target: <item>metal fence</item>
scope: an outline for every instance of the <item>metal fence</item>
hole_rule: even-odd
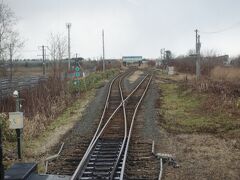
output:
[[[29,77],[25,77],[13,78],[12,81],[8,78],[4,78],[0,79],[0,99],[2,99],[8,96],[11,96],[14,90],[18,90],[21,91],[21,90],[30,88],[35,86],[39,84],[39,82],[48,80],[46,76],[27,76]]]

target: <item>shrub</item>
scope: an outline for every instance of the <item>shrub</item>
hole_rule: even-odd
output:
[[[9,121],[7,115],[5,113],[1,113],[0,116],[0,124],[2,131],[2,139],[3,141],[7,141],[11,142],[16,141],[16,134],[14,130],[10,130],[9,127]]]
[[[93,88],[96,88],[100,86],[100,82],[104,79],[107,79],[114,76],[118,71],[115,69],[111,69],[104,72],[98,72],[92,73],[86,77],[79,80],[74,80],[70,82],[70,89],[71,93],[75,93],[84,92]]]
[[[192,57],[188,56],[190,57],[185,57],[177,58],[168,62],[168,65],[171,65],[175,67],[178,72],[184,73],[195,74],[196,68],[196,58],[194,57]],[[220,56],[222,57],[202,57],[200,62],[201,68],[201,74],[206,76],[210,75],[211,72],[213,68],[217,66],[224,65],[225,61],[226,61],[225,56]]]
[[[26,135],[25,138],[27,138],[39,135],[54,118],[58,116],[61,112],[74,102],[79,92],[83,92],[97,87],[101,84],[102,80],[112,77],[119,71],[110,69],[104,72],[100,72],[92,73],[88,76],[80,80],[80,84],[76,86],[72,81],[64,81],[59,78],[55,77],[51,77],[45,82],[40,83],[39,85],[35,87],[30,89],[26,89],[20,92],[20,97],[25,100],[22,103],[22,110],[24,113],[25,119],[24,117],[25,126],[24,130]],[[15,111],[15,100],[11,97],[1,100],[0,106],[0,110],[6,112],[10,112]],[[4,138],[9,141],[11,141],[15,135],[14,131],[9,130],[7,117],[3,115],[1,118],[3,123],[2,124],[4,131]]]

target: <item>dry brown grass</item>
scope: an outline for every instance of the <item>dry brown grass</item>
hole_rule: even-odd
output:
[[[36,76],[43,75],[43,71],[42,67],[15,67],[14,69],[13,76],[19,77],[20,76]],[[49,74],[50,73],[52,69],[50,68],[46,68],[46,74]]]
[[[222,67],[218,66],[216,67],[212,70],[210,76],[211,74],[211,79],[216,80],[227,81],[236,82],[240,80],[240,68],[232,67]]]

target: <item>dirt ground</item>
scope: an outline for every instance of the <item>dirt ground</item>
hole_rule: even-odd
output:
[[[129,82],[132,83],[136,81],[143,73],[144,75],[144,72],[139,70],[138,70],[136,71],[132,74],[132,75],[128,77]]]
[[[168,132],[160,126],[160,122],[164,120],[164,114],[159,114],[159,108],[155,107],[155,115],[150,116],[156,120],[152,122],[159,128],[155,129],[156,149],[157,152],[172,154],[175,158],[180,166],[179,168],[174,168],[165,163],[164,168],[163,179],[167,180],[184,179],[191,179],[202,180],[209,179],[220,180],[225,179],[236,180],[240,179],[240,150],[237,143],[237,139],[225,138],[216,134],[198,133],[172,133]],[[159,85],[159,81],[158,80],[154,82]],[[160,103],[165,103],[160,99],[159,99]],[[156,78],[161,80],[161,77]],[[181,76],[179,79],[183,78]],[[156,115],[157,113],[158,117]]]
[[[239,150],[234,147],[234,141],[218,138],[208,134],[180,134],[176,135],[172,134],[169,134],[162,129],[161,132],[161,137],[158,137],[164,141],[159,141],[157,146],[157,150],[162,153],[168,153],[174,155],[177,161],[181,168],[174,168],[165,164],[164,169],[163,179],[169,180],[180,179],[217,179],[215,180],[224,179],[230,179],[235,180],[239,179],[240,175],[240,171],[239,170],[240,166],[239,161],[240,154]]]

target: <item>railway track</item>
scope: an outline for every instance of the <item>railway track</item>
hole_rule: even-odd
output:
[[[89,134],[87,136],[80,134],[73,129],[68,133],[74,135],[68,138],[68,145],[61,157],[57,159],[58,163],[53,163],[52,169],[45,171],[53,175],[49,175],[43,176],[32,173],[31,178],[39,177],[43,179],[45,177],[51,177],[62,178],[62,176],[54,176],[58,174],[67,176],[63,176],[66,179],[76,180],[113,179],[139,179],[143,180],[152,179],[159,179],[159,163],[152,151],[152,144],[143,137],[142,137],[140,132],[144,124],[144,119],[136,119],[138,111],[142,108],[141,103],[150,85],[153,76],[148,74],[140,81],[136,81],[138,84],[133,90],[124,92],[122,84],[122,80],[133,71],[129,71],[121,74],[114,78],[110,83],[104,108],[96,131],[91,140]],[[86,133],[90,133],[95,129],[94,125],[93,128],[89,128],[90,131],[84,131]],[[91,127],[94,123],[90,123]],[[50,159],[56,155],[49,157]]]
[[[108,86],[108,91],[106,94],[106,99],[108,99],[108,105],[106,102],[105,107],[102,108],[105,109],[107,105],[113,108],[108,108],[108,114],[103,112],[102,114],[105,114],[105,116],[102,116],[100,122],[102,121],[102,123],[99,123],[99,119],[92,120],[93,124],[92,127],[83,133],[81,132],[80,134],[78,126],[80,126],[79,125],[70,132],[69,133],[66,137],[64,146],[60,156],[55,160],[50,162],[47,171],[48,175],[49,174],[72,175],[77,167],[84,154],[87,150],[88,146],[91,142],[91,137],[93,137],[96,129],[98,129],[98,130],[103,127],[99,124],[104,124],[107,117],[110,116],[115,109],[119,104],[115,102],[118,102],[118,97],[115,96],[116,93],[118,93],[118,76],[110,82]],[[134,71],[130,71],[129,72],[122,74],[125,76],[123,77],[131,75]],[[55,151],[58,151],[59,147],[55,147]],[[126,94],[129,93],[128,91]],[[115,103],[115,108],[114,106]]]
[[[124,74],[114,79],[110,86],[108,95],[103,113],[99,124],[96,132],[87,150],[73,175],[71,179],[73,180],[78,179],[121,179],[126,178],[125,171],[129,146],[135,118],[139,107],[153,77],[147,74],[144,78],[132,92],[127,96],[123,94],[122,80],[126,74]]]

